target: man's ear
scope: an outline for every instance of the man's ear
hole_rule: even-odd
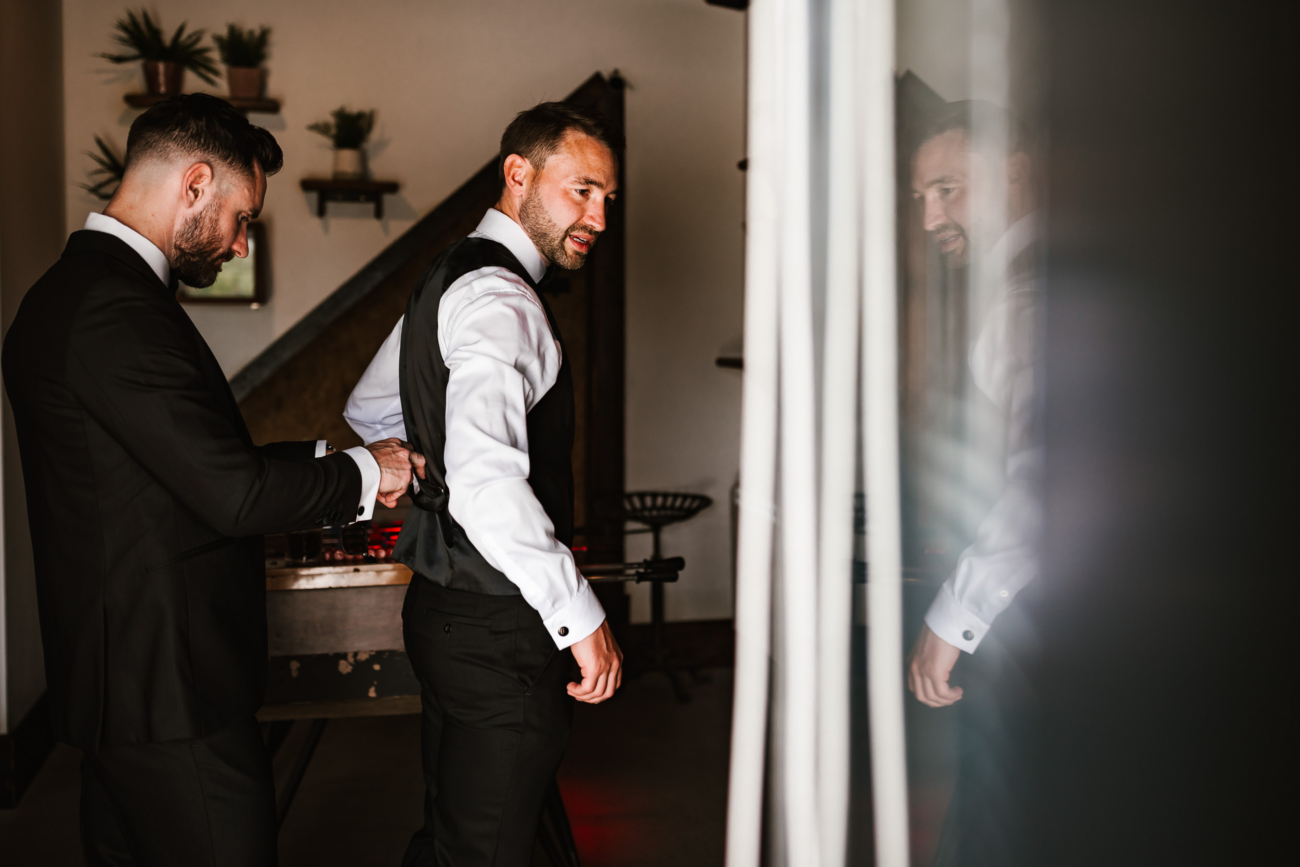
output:
[[[506,191],[513,197],[522,198],[526,193],[533,176],[533,167],[527,159],[518,154],[512,154],[506,157],[503,166],[504,183]]]
[[[215,179],[212,167],[208,162],[196,162],[185,171],[182,177],[182,189],[184,205],[188,208],[194,208],[206,198],[212,195]]]

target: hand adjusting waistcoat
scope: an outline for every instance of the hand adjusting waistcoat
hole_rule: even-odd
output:
[[[409,491],[414,505],[405,520],[392,557],[434,583],[451,588],[492,595],[519,595],[518,587],[488,562],[475,547],[464,530],[449,513],[445,461],[447,388],[450,372],[443,359],[438,337],[438,314],[442,296],[463,275],[492,265],[512,271],[536,291],[537,285],[507,247],[487,238],[465,238],[449,247],[428,268],[411,295],[403,325],[399,355],[400,398],[408,440],[427,459],[426,478]],[[527,415],[530,486],[555,527],[555,538],[567,546],[573,543],[573,481],[571,455],[574,435],[573,381],[569,361],[549,307],[539,293],[553,336],[561,342],[562,362],[556,382]]]

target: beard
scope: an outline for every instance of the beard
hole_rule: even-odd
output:
[[[174,240],[171,270],[178,280],[193,288],[207,288],[214,283],[224,264],[233,257],[233,250],[224,250],[218,222],[220,203],[214,200],[200,212],[189,219],[182,227]]]
[[[969,234],[954,223],[949,223],[929,232],[938,247],[938,238],[954,235],[960,239],[960,244],[954,249],[950,251],[944,251],[940,245],[939,249],[940,256],[945,266],[951,270],[960,270],[966,268],[969,264],[971,252],[971,239]]]
[[[569,234],[578,231],[591,236],[593,247],[600,233],[591,227],[579,222],[562,229],[558,226],[546,210],[537,187],[533,186],[529,191],[520,207],[520,223],[539,251],[555,265],[566,270],[576,270],[583,265],[588,254],[569,250],[564,243]]]

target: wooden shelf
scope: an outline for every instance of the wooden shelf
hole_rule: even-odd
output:
[[[372,202],[374,206],[374,215],[377,220],[383,217],[383,195],[397,192],[400,188],[399,182],[358,179],[354,180],[311,178],[305,178],[300,181],[301,190],[318,193],[317,216],[324,218],[328,201]]]
[[[276,114],[280,112],[281,105],[279,100],[271,98],[250,99],[236,98],[225,95],[218,95],[240,111]],[[126,94],[124,99],[127,104],[135,108],[147,109],[171,95],[141,94]]]

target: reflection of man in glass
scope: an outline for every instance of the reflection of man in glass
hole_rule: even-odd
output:
[[[1006,864],[1014,862],[1013,850],[1023,835],[1016,829],[1012,793],[1024,777],[1018,751],[1027,733],[1029,699],[1017,663],[1026,635],[1023,616],[1010,607],[1019,592],[1037,576],[1036,542],[1041,523],[1038,487],[1042,454],[1035,437],[1035,336],[1039,294],[1033,165],[1018,126],[1008,113],[984,102],[953,103],[927,129],[913,162],[913,194],[923,206],[924,227],[949,268],[967,268],[975,329],[967,360],[974,385],[997,411],[997,436],[979,439],[972,430],[963,446],[977,458],[994,454],[1003,471],[1002,490],[926,614],[925,624],[909,658],[908,686],[922,703],[938,709],[963,699],[964,691],[948,682],[962,651],[974,655],[962,670],[967,695],[959,725],[961,769],[938,857],[940,864]],[[994,621],[1005,614],[1004,622],[990,634]]]

